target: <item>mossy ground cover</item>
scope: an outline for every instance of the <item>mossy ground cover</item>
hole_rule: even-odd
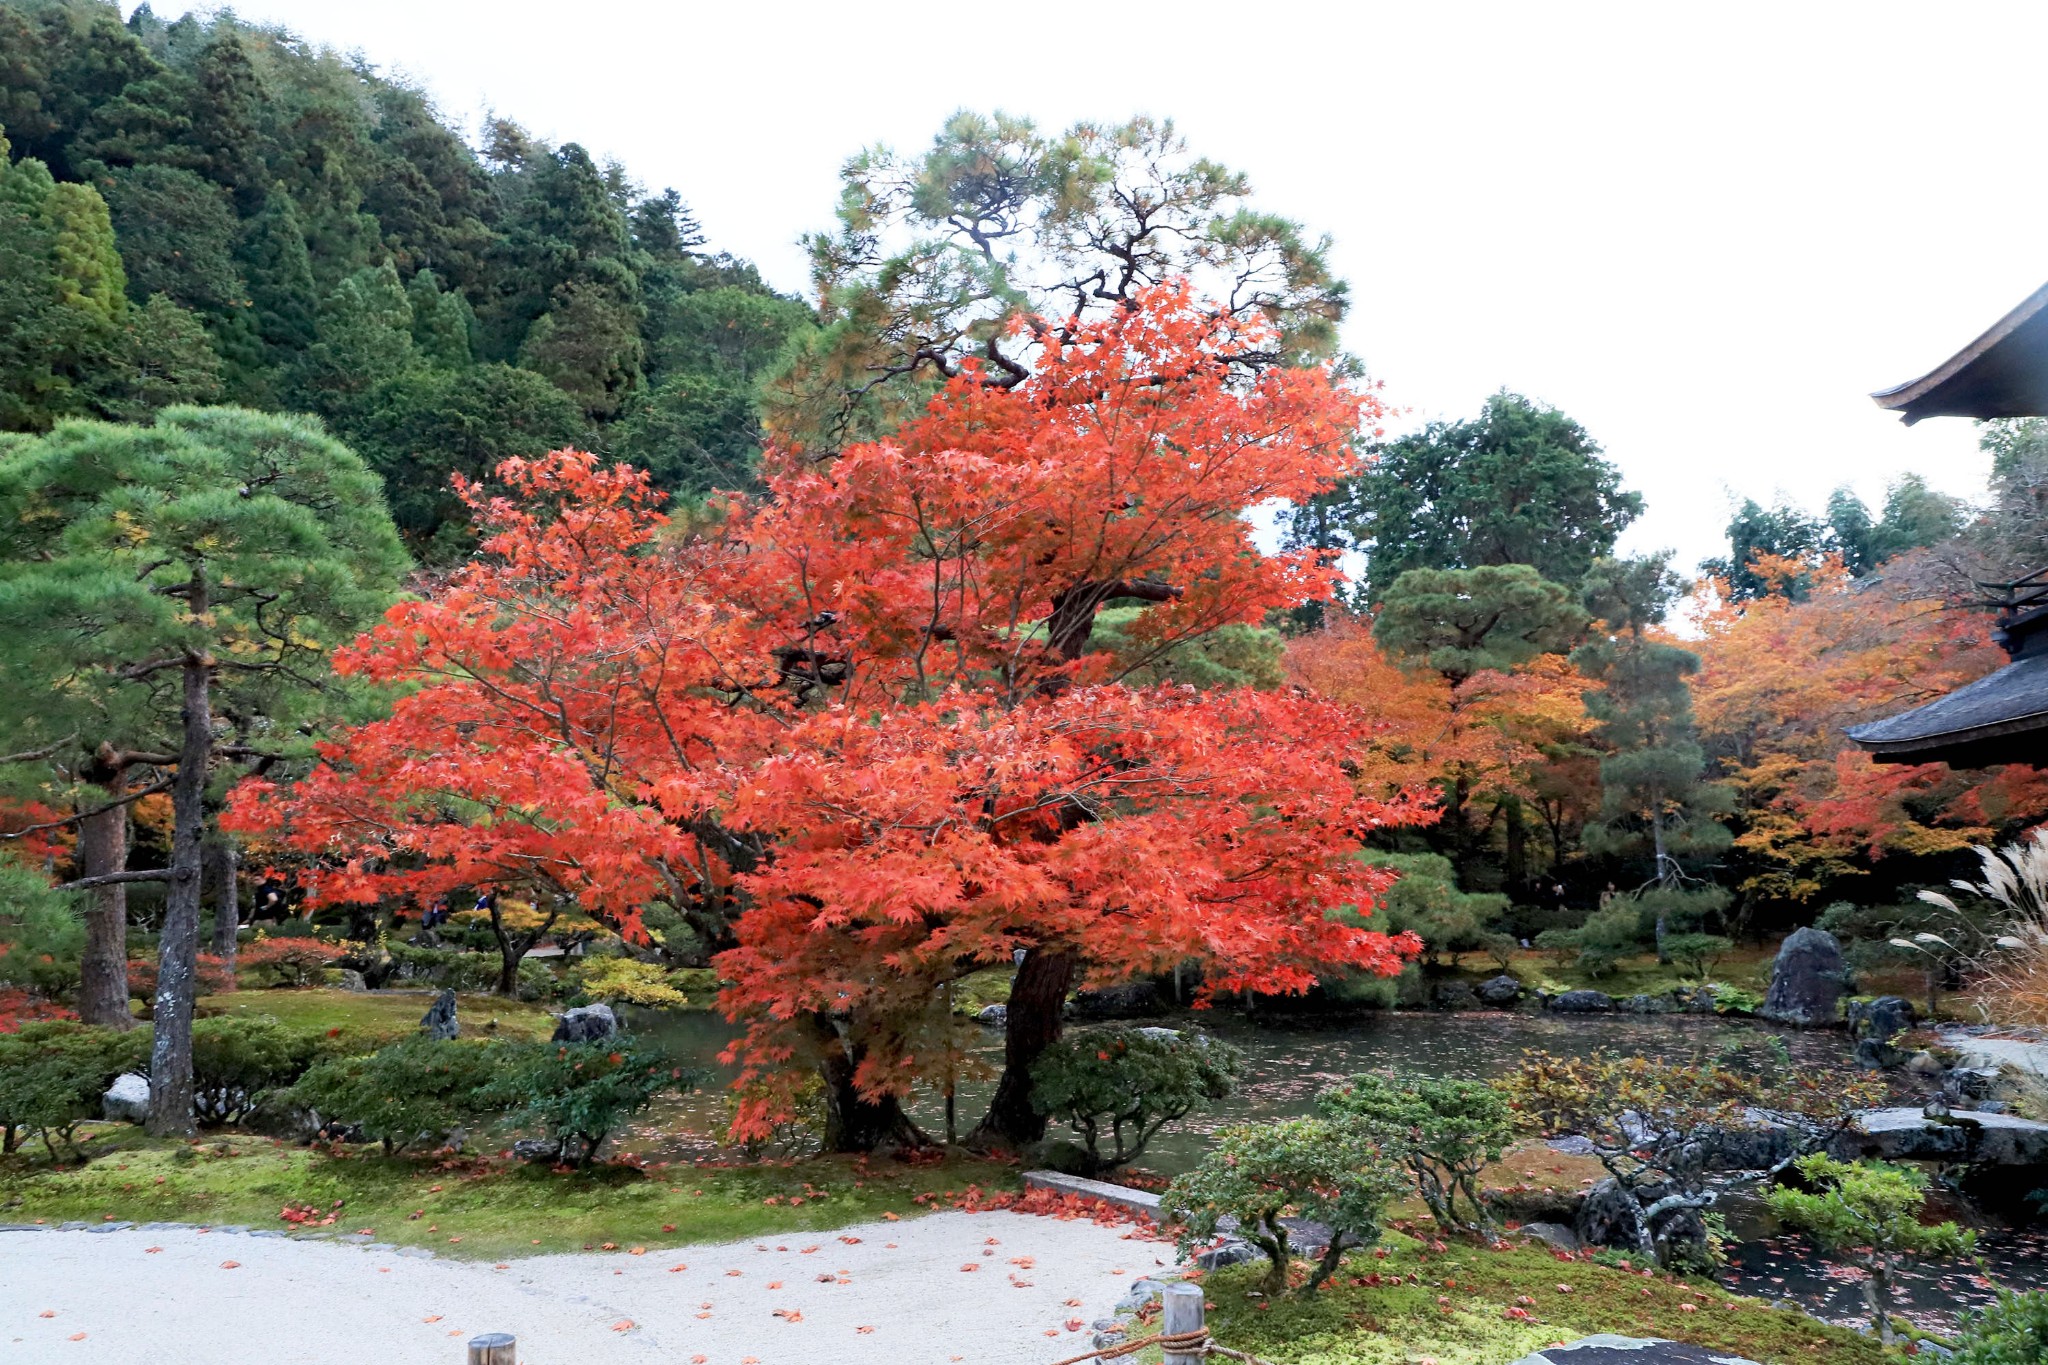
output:
[[[1335,1281],[1313,1298],[1268,1300],[1255,1293],[1262,1266],[1235,1266],[1206,1277],[1210,1330],[1219,1344],[1290,1365],[1501,1365],[1548,1345],[1599,1332],[1668,1337],[1772,1365],[1874,1365],[1888,1358],[1871,1338],[1725,1292],[1707,1282],[1648,1276],[1527,1246],[1495,1250],[1457,1243],[1442,1250],[1406,1237],[1392,1236],[1384,1253],[1354,1252]]]
[[[252,1017],[268,1015],[289,1026],[332,1036],[348,1047],[367,1051],[418,1033],[421,1018],[436,996],[433,990],[356,992],[317,988],[245,990],[200,998],[199,1009],[203,1015]],[[458,995],[458,1019],[465,1037],[501,1037],[516,1040],[547,1039],[555,1025],[546,1007],[487,994]]]
[[[431,1247],[443,1255],[487,1260],[548,1252],[645,1248],[831,1228],[922,1212],[919,1196],[1016,1187],[1016,1168],[970,1159],[920,1164],[840,1158],[737,1166],[599,1167],[586,1172],[559,1171],[492,1157],[385,1158],[366,1148],[330,1154],[262,1137],[234,1134],[191,1142],[149,1139],[130,1126],[108,1126],[88,1141],[89,1165],[59,1169],[21,1156],[0,1161],[0,1221],[166,1221],[290,1229],[282,1210],[310,1208],[335,1222],[316,1227],[336,1235],[370,1231],[378,1241]]]
[[[1517,953],[1511,972],[1526,984],[1546,983],[1566,989],[1592,989],[1619,996],[1639,994],[1663,995],[1676,988],[1693,988],[1700,982],[1676,964],[1658,964],[1654,953],[1621,960],[1612,970],[1596,976],[1578,968],[1570,958],[1542,952]],[[1730,951],[1711,968],[1709,979],[1761,995],[1767,990],[1776,948],[1742,945]],[[1493,975],[1492,963],[1483,975]]]

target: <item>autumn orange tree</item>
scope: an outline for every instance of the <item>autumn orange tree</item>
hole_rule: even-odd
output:
[[[1061,1005],[1075,982],[1199,963],[1210,989],[1304,990],[1320,967],[1395,972],[1416,943],[1325,919],[1326,906],[1372,906],[1388,875],[1351,857],[1369,830],[1416,814],[1407,798],[1360,794],[1344,776],[1363,730],[1343,707],[1293,691],[1220,693],[1132,685],[1126,674],[1205,636],[1327,592],[1333,572],[1312,553],[1262,557],[1241,514],[1264,499],[1309,497],[1351,463],[1352,433],[1377,406],[1319,369],[1246,370],[1232,359],[1265,342],[1259,325],[1215,313],[1179,287],[1160,287],[1092,324],[1036,337],[1027,381],[983,385],[972,363],[891,440],[851,446],[826,463],[770,451],[764,497],[726,502],[715,522],[679,536],[650,508],[639,476],[568,453],[504,470],[512,499],[468,495],[490,529],[485,554],[427,602],[405,604],[341,663],[411,689],[387,719],[338,738],[306,782],[249,793],[238,817],[335,859],[317,894],[342,899],[483,883],[541,883],[637,933],[637,908],[652,898],[717,903],[732,915],[723,1007],[742,1026],[740,1135],[757,1134],[787,1109],[805,1071],[822,1073],[835,1146],[914,1137],[899,1103],[939,1060],[917,1041],[942,983],[1020,954],[1002,1079],[982,1136],[1028,1142],[1044,1130],[1027,1094],[1030,1064],[1059,1036]],[[1148,604],[1111,654],[1092,645],[1097,611],[1117,601]]]
[[[1878,859],[1953,853],[2048,814],[2048,781],[2027,768],[1956,771],[1943,764],[1879,765],[1845,739],[1847,727],[1926,702],[2005,663],[1978,614],[1953,610],[1904,563],[1864,580],[1852,580],[1838,561],[1794,563],[1765,556],[1754,565],[1760,581],[1771,583],[1798,572],[1809,584],[1801,601],[1776,591],[1738,604],[1725,589],[1703,596],[1695,615],[1702,668],[1693,683],[1701,739],[1718,770],[1738,791],[1740,831],[1734,845],[1749,867],[1742,888],[1750,897],[1808,906],[1867,874]]]

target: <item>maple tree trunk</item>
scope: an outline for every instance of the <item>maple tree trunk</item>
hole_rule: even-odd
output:
[[[924,1135],[902,1110],[896,1097],[888,1094],[874,1100],[861,1095],[854,1080],[865,1049],[846,1040],[828,1016],[814,1016],[815,1026],[824,1042],[819,1068],[825,1108],[824,1146],[827,1151],[852,1153],[869,1152],[886,1145],[917,1147],[928,1145]]]
[[[1525,899],[1528,866],[1527,848],[1528,840],[1523,808],[1519,799],[1511,796],[1503,801],[1505,844],[1504,873],[1507,890],[1516,901]]]
[[[132,1026],[127,975],[127,886],[118,883],[94,888],[89,894],[89,907],[84,914],[86,934],[81,964],[82,977],[78,1001],[80,1022],[124,1031]],[[81,877],[95,877],[127,870],[128,810],[125,804],[85,817],[79,824],[78,848]],[[95,762],[84,771],[86,779],[105,791],[109,800],[119,800],[126,770],[120,765]]]
[[[1031,1066],[1060,1037],[1065,1001],[1079,963],[1072,951],[1032,948],[1018,969],[1007,1007],[1004,1069],[988,1112],[972,1135],[977,1142],[1020,1148],[1043,1139],[1048,1120],[1031,1106]]]
[[[168,899],[161,935],[150,1071],[150,1104],[145,1129],[152,1136],[190,1136],[194,1134],[192,1037],[202,881],[205,782],[213,747],[210,690],[211,659],[189,658],[182,670],[182,745],[173,789],[173,837]],[[196,617],[206,612],[203,580],[197,580],[186,602]]]

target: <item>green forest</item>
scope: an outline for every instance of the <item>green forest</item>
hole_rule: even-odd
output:
[[[757,382],[812,310],[766,286],[749,263],[714,251],[674,189],[651,189],[573,142],[550,147],[508,120],[492,121],[475,150],[420,91],[288,36],[221,17],[159,21],[145,4],[124,24],[114,3],[66,1],[0,5],[0,275],[0,431],[41,432],[67,416],[143,422],[166,405],[223,403],[317,414],[383,476],[395,519],[419,556],[447,561],[464,547],[450,475],[483,480],[501,459],[573,445],[637,464],[678,494],[746,484],[761,444]]]

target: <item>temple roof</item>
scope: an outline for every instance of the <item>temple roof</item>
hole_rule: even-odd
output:
[[[1849,729],[1848,737],[1880,762],[1918,763],[1943,761],[1958,767],[1980,767],[2019,762],[2048,767],[2048,568],[2012,583],[1980,585],[1998,590],[2000,613],[1991,638],[2005,649],[2012,662],[1986,676],[1909,711]]]
[[[1907,763],[1946,762],[1961,768],[2025,762],[2048,767],[2048,652],[2022,658],[1978,680],[1911,710],[1848,730],[1849,737],[1879,762]]]
[[[1962,350],[1924,376],[1871,395],[1879,407],[1899,412],[1908,425],[1930,416],[1960,416],[1985,419],[2048,414],[2048,285],[2044,285]]]

